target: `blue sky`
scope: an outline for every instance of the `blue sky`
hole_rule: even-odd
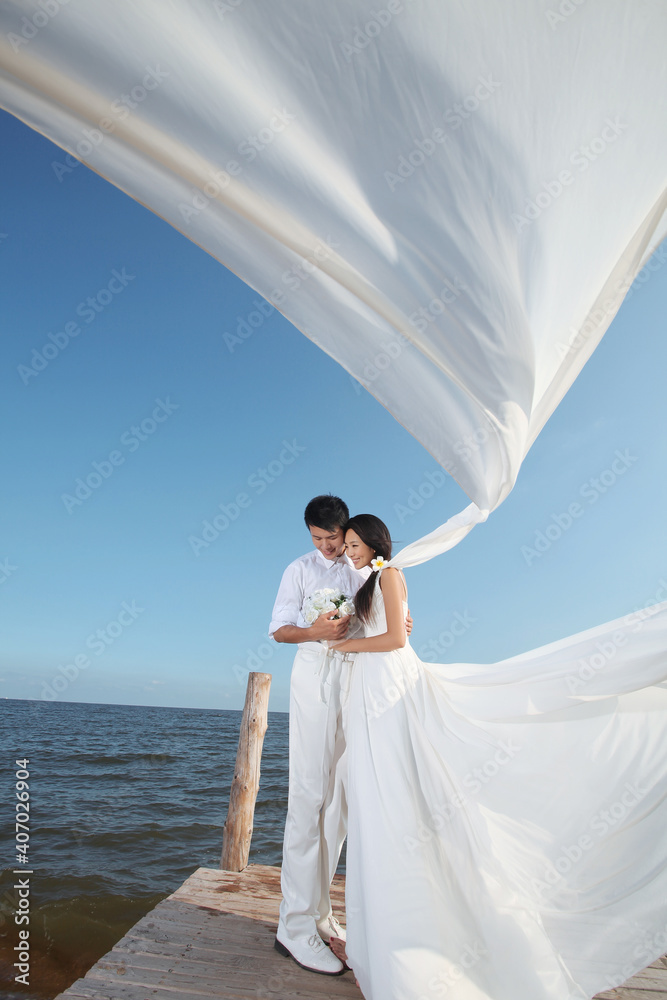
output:
[[[241,708],[248,668],[272,672],[271,710],[287,710],[292,648],[271,643],[265,632],[283,567],[310,546],[301,511],[312,495],[330,491],[343,495],[353,512],[371,511],[386,520],[399,547],[437,526],[469,502],[454,482],[423,488],[437,467],[425,450],[340,368],[219,263],[81,164],[64,173],[62,151],[3,112],[0,116],[3,157],[0,174],[5,203],[0,223],[4,332],[2,343],[3,468],[0,591],[2,634],[1,697],[213,708]],[[665,404],[667,267],[655,257],[655,270],[643,272],[597,351],[533,447],[507,501],[452,552],[408,572],[415,647],[425,660],[495,661],[667,598],[664,511],[666,476]],[[230,351],[225,336],[247,321],[254,333]],[[203,531],[218,515],[218,528]]]

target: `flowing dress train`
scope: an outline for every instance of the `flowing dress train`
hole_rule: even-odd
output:
[[[346,899],[349,960],[368,1000],[583,1000],[623,982],[667,950],[667,819],[664,810],[667,758],[667,603],[498,663],[437,665],[421,662],[409,645],[393,652],[356,654],[348,705],[349,816]],[[387,631],[382,592],[376,584],[366,636]]]

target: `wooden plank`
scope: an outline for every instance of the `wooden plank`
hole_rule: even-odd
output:
[[[274,944],[274,931],[269,931],[264,937],[252,936],[242,932],[237,931],[218,938],[213,935],[199,936],[195,939],[191,936],[162,936],[158,938],[136,937],[121,942],[114,951],[118,950],[125,954],[174,954],[179,951],[184,954],[193,950],[199,952],[218,951],[229,955],[241,948],[249,954],[259,953],[266,954],[267,949],[272,951]],[[202,960],[206,955],[202,954]]]
[[[659,959],[651,966],[638,972],[621,986],[604,992],[597,995],[598,998],[611,998],[611,1000],[622,1000],[622,998],[631,998],[634,994],[638,994],[646,1000],[658,1000],[663,997],[667,997],[667,968],[664,963],[664,959]]]
[[[207,883],[219,892],[239,892],[246,894],[251,886],[254,891],[266,890],[268,896],[275,900],[279,903],[280,891],[280,869],[272,866],[252,865],[240,873],[224,872],[216,869],[198,868],[168,899],[178,897],[189,885],[199,885]],[[344,901],[345,878],[341,875],[336,875],[332,884],[332,896]]]
[[[101,984],[97,987],[90,987],[86,984],[80,992],[62,994],[63,1000],[196,1000],[201,997],[206,1000],[211,994],[200,992],[191,986],[185,991],[177,988],[157,987],[151,988],[149,997],[147,988],[132,985],[117,987],[107,984]],[[300,989],[296,992],[289,993],[267,990],[255,986],[251,989],[230,988],[221,982],[215,995],[220,1000],[273,1000],[287,1000],[296,996],[301,1000],[307,1000],[309,994]],[[362,1000],[360,992],[355,987],[355,993],[342,1000]]]
[[[234,940],[273,946],[275,935],[275,925],[264,924],[255,920],[249,928],[241,924],[236,916],[230,914],[227,921],[219,921],[215,927],[197,929],[194,934],[187,928],[174,924],[174,931],[169,931],[166,924],[159,938],[149,930],[142,932],[132,928],[116,947],[128,947],[136,951],[153,943],[166,948],[180,945],[203,948]]]
[[[76,992],[68,991],[60,996],[65,1000],[149,1000],[146,987],[127,984],[92,983],[85,979],[75,984]],[[187,990],[164,987],[155,987],[150,989],[151,1000],[193,1000],[197,997],[209,997],[208,993],[199,993],[194,984],[190,984]],[[274,997],[278,998],[279,994],[265,993],[258,992],[258,988],[242,991],[226,987],[222,982],[218,987],[217,997],[221,1000],[246,1000],[259,997]],[[357,1000],[359,995],[357,990]]]
[[[124,987],[140,987],[144,989],[191,990],[201,996],[221,996],[221,989],[245,993],[275,995],[292,995],[292,990],[298,990],[300,996],[318,999],[359,997],[357,989],[350,992],[350,984],[354,985],[350,972],[342,977],[323,977],[307,973],[274,953],[275,957],[265,955],[251,961],[244,956],[236,956],[236,960],[213,968],[207,963],[177,962],[165,958],[154,967],[146,968],[114,962],[99,963],[91,969],[85,978],[86,987],[92,990],[122,983]]]
[[[218,921],[215,926],[196,929],[193,935],[191,925],[176,923],[170,926],[166,923],[157,928],[143,930],[132,928],[116,947],[136,951],[151,945],[162,948],[179,946],[200,948],[213,947],[229,942],[246,941],[251,945],[255,943],[262,947],[273,946],[275,934],[275,925],[264,924],[258,921],[254,921],[251,929],[240,924],[236,915],[229,915],[227,921]]]
[[[651,978],[641,975],[636,975],[623,984],[623,988],[628,988],[653,992],[655,991],[667,994],[667,980],[664,978]]]
[[[634,978],[661,978],[663,982],[667,983],[667,968],[662,965],[658,965],[649,967],[635,974]]]
[[[232,928],[219,935],[213,933],[199,934],[179,934],[175,933],[155,935],[134,935],[124,938],[115,948],[132,953],[167,953],[176,949],[184,951],[194,949],[201,951],[221,949],[227,951],[232,948],[244,945],[252,950],[258,949],[263,951],[274,946],[275,929],[270,929],[262,935],[248,933],[244,928]]]
[[[628,989],[624,985],[613,990],[598,994],[593,1000],[656,1000],[661,994],[644,990]]]
[[[261,900],[245,899],[230,901],[221,904],[218,897],[201,893],[180,897],[180,901],[189,903],[194,907],[196,906],[222,912],[241,914],[251,914],[269,920],[273,920],[277,925],[278,915],[273,906],[268,904]]]
[[[180,887],[131,928],[118,944],[57,1000],[241,1000],[361,1000],[351,972],[339,977],[318,976],[299,968],[295,963],[280,956],[273,948],[280,898],[280,870],[269,866],[251,866],[239,874],[199,868]],[[597,1000],[667,1000],[667,961],[661,957],[622,986],[599,994]],[[331,895],[341,916],[344,903],[344,878],[337,878]]]
[[[183,968],[165,963],[163,969],[126,968],[119,974],[111,970],[100,970],[100,974],[94,976],[86,975],[86,981],[92,984],[96,981],[102,984],[116,983],[115,974],[122,976],[123,983],[145,989],[180,989],[184,991],[190,988],[199,995],[215,997],[220,996],[222,989],[251,993],[256,996],[265,992],[269,995],[292,995],[291,991],[300,990],[301,995],[316,1000],[328,1000],[332,998],[359,997],[358,989],[350,993],[350,984],[355,985],[351,972],[339,977],[327,977],[306,973],[293,963],[271,969],[259,962],[252,968],[238,968],[228,965],[215,976],[206,966],[204,973],[200,967]]]

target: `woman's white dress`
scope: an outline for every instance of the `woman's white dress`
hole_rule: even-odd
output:
[[[409,645],[390,653],[357,653],[352,675],[348,709],[349,818],[346,901],[349,959],[367,1000],[560,1000],[587,998],[621,983],[667,950],[667,819],[661,805],[666,792],[667,716],[667,604],[498,663],[435,665],[421,662]],[[376,585],[366,636],[387,631],[381,588]]]

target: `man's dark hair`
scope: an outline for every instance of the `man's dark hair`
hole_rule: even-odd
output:
[[[311,500],[305,508],[304,519],[307,527],[314,527],[333,532],[345,525],[349,518],[349,511],[347,505],[338,497],[329,494],[318,496]]]

